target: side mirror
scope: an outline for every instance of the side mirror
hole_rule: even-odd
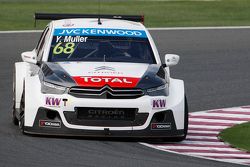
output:
[[[165,65],[163,66],[171,67],[169,66],[174,66],[174,65],[178,64],[180,57],[178,55],[174,54],[166,54],[165,57]]]
[[[23,61],[28,63],[37,64],[36,55],[35,51],[30,51],[26,52],[23,52],[21,55]]]

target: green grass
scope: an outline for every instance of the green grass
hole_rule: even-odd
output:
[[[101,0],[101,13],[108,14],[144,14],[146,19],[145,26],[152,27],[199,26],[227,26],[250,25],[250,0],[224,0],[210,1],[174,0],[170,1],[158,0],[159,1],[141,0]],[[0,30],[7,30],[34,29],[34,23],[33,16],[34,12],[47,12],[70,13],[97,13],[98,9],[98,0],[18,0],[0,0],[0,18],[1,22],[0,26]],[[47,22],[41,21],[36,29],[41,29],[45,26]]]
[[[239,148],[250,151],[250,122],[242,124],[241,124],[225,130],[221,132],[220,137],[225,141],[238,148]]]

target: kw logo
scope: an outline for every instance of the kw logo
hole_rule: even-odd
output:
[[[152,108],[165,108],[166,106],[166,100],[164,99],[155,99],[153,100],[152,101]]]
[[[60,106],[60,104],[62,100],[61,98],[47,97],[46,96],[45,104],[49,106]]]

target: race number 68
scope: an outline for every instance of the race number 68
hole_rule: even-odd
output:
[[[65,54],[69,54],[73,53],[75,44],[71,42],[70,43],[66,43],[65,46],[62,46],[62,43],[60,42],[54,47],[53,52],[54,56],[55,55],[63,53]]]

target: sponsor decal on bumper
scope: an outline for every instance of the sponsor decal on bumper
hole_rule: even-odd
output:
[[[152,99],[151,103],[152,107],[152,109],[159,109],[166,108],[166,99]]]
[[[104,76],[75,76],[73,77],[75,81],[79,86],[92,87],[104,87],[102,86],[108,85],[111,87],[115,87],[130,88],[134,88],[137,84],[139,82],[140,78],[126,77],[105,76]]]
[[[48,120],[46,114],[46,108],[40,107],[38,110],[33,127],[24,126],[25,133],[32,134],[50,135],[67,136],[77,136],[112,137],[142,137],[151,138],[168,137],[172,137],[183,136],[185,130],[181,129],[176,129],[176,127],[172,111],[171,110],[165,111],[169,114],[167,114],[168,121],[159,123],[160,122],[152,122],[144,129],[138,130],[134,129],[122,130],[123,124],[118,125],[114,127],[117,127],[121,125],[121,130],[115,130],[104,128],[96,130],[90,129],[81,128],[83,129],[78,129],[71,127],[66,127],[62,121],[61,116],[58,114],[57,120]],[[157,126],[155,131],[151,129],[151,124],[155,123],[160,125],[165,124],[171,125],[171,129],[169,129],[165,126],[163,127]],[[90,122],[87,120],[83,120],[84,122],[83,126],[94,126],[88,124],[84,121]],[[103,121],[89,120],[95,123],[99,123],[100,125]],[[119,120],[119,121],[115,120],[116,123],[125,123]],[[77,117],[69,117],[72,119],[77,119]],[[137,121],[140,121],[141,118],[136,118]],[[111,122],[111,120],[107,120],[106,122]],[[102,127],[108,127],[103,124]],[[79,125],[74,123],[73,123],[73,125]],[[137,124],[133,126],[138,126]],[[70,112],[68,113],[75,114]]]
[[[171,123],[151,123],[151,130],[171,130]]]
[[[61,122],[60,121],[56,121],[44,120],[39,120],[39,127],[43,127],[54,128],[61,128]]]
[[[47,97],[45,99],[45,105],[47,106],[60,107],[61,101],[62,99],[61,98]]]
[[[45,106],[53,107],[57,107],[64,106],[65,107],[67,105],[68,99],[64,99],[52,97],[45,97]],[[63,106],[62,104],[63,102]]]

